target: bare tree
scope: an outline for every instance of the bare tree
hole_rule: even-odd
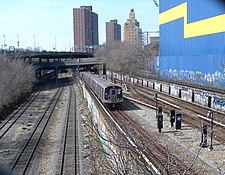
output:
[[[109,70],[111,70],[122,73],[130,74],[134,74],[145,68],[145,56],[143,49],[128,42],[113,42],[112,44],[106,45],[102,48],[96,51],[95,56],[95,57],[99,57],[105,60],[106,61],[106,65]]]
[[[148,70],[152,75],[156,74],[156,64],[157,60],[156,60],[159,55],[159,44],[160,43],[152,42],[149,44],[144,46],[143,50],[144,58],[145,56],[146,67],[145,67],[147,72]]]
[[[12,59],[7,59],[3,56],[1,56],[0,59],[0,107],[0,111],[1,111],[7,107],[12,103],[15,102],[24,95],[25,95],[30,92],[31,92],[34,80],[35,80],[34,74],[34,70],[31,66],[26,64],[21,60],[17,59],[11,60]]]

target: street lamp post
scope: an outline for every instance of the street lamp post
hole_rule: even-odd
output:
[[[19,39],[19,35],[17,33],[17,45],[19,50],[19,43],[20,45]]]
[[[71,51],[70,39],[69,42],[69,51]]]
[[[5,35],[3,35],[4,39],[4,50],[6,50],[6,44],[5,39]]]
[[[54,38],[55,44],[54,48],[56,51],[56,37]]]
[[[34,41],[34,51],[36,51],[36,46],[35,35],[33,35]]]
[[[211,135],[210,133],[211,137],[210,145],[209,149],[210,151],[213,150],[212,142],[213,138],[213,111],[209,111],[207,115],[208,118],[211,118]]]

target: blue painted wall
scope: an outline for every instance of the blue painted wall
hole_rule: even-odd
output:
[[[160,25],[160,52],[159,67],[160,71],[170,70],[170,69],[193,71],[199,71],[206,74],[208,73],[212,74],[218,71],[223,73],[223,70],[221,66],[222,62],[225,62],[225,32],[207,35],[188,38],[184,38],[184,22],[182,18]],[[223,14],[225,14],[225,1],[221,0],[160,0],[160,13],[161,13],[169,9],[186,2],[188,6],[187,11],[188,23],[196,22],[204,19],[209,18]],[[225,20],[220,22],[225,24]],[[204,30],[204,28],[201,29]]]

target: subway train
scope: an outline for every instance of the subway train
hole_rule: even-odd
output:
[[[110,108],[119,108],[121,103],[123,102],[123,96],[122,87],[118,86],[119,85],[114,84],[109,81],[89,72],[81,72],[81,76],[82,78],[85,82],[94,92],[98,97],[104,105]]]

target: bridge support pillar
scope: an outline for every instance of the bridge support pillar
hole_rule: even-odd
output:
[[[106,75],[106,65],[104,63],[102,67],[103,75]]]
[[[38,77],[41,78],[42,76],[42,72],[41,68],[38,72]]]
[[[58,76],[57,69],[58,71],[57,66],[54,71],[55,73],[55,81],[57,85],[58,83]]]
[[[42,60],[43,59],[39,58],[39,63],[40,67],[42,64]]]
[[[29,65],[32,64],[32,58],[29,58],[29,64],[28,62]]]

